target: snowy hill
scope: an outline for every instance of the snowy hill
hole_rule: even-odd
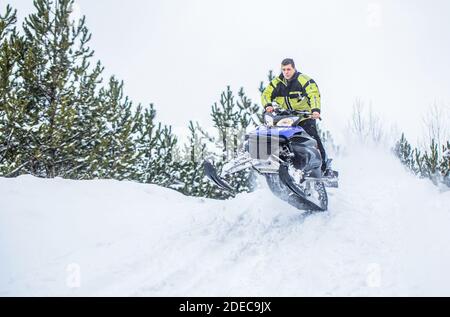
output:
[[[441,192],[427,180],[420,180],[406,172],[394,157],[380,151],[365,150],[337,158],[335,166],[341,173],[340,188],[330,192],[329,212],[305,217],[294,208],[273,196],[265,185],[254,193],[238,195],[235,199],[221,201],[187,197],[177,192],[157,186],[108,180],[80,181],[58,179],[43,179],[27,176],[10,179],[0,178],[0,195],[2,199],[0,210],[0,296],[28,295],[37,296],[57,295],[70,296],[92,295],[159,296],[251,296],[348,295],[450,295],[450,192]]]

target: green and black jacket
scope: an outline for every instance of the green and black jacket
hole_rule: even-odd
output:
[[[314,80],[306,75],[299,72],[296,72],[289,82],[284,78],[283,74],[273,79],[263,92],[261,100],[264,107],[268,104],[274,101],[284,109],[289,109],[303,111],[316,111],[320,113],[320,93],[317,85]]]

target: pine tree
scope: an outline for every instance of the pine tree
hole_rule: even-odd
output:
[[[99,62],[91,66],[91,60],[94,53],[88,46],[91,35],[85,25],[85,17],[78,21],[72,21],[70,17],[73,0],[35,0],[36,11],[24,20],[24,37],[18,37],[12,27],[15,17],[10,8],[1,19],[2,59],[2,106],[0,126],[2,130],[0,165],[2,174],[12,176],[24,173],[45,177],[93,178],[140,179],[142,173],[137,167],[142,152],[137,152],[140,124],[145,124],[140,104],[135,110],[132,102],[123,93],[123,83],[113,77],[109,81],[107,87],[100,87],[103,68]],[[8,33],[13,35],[9,41],[5,40]],[[170,133],[165,131],[165,138]]]
[[[101,87],[103,67],[100,62],[91,64],[94,52],[88,45],[91,36],[85,24],[85,17],[78,21],[71,21],[72,0],[34,0],[36,12],[27,17],[23,26],[24,36],[19,36],[14,27],[16,21],[15,12],[8,6],[5,14],[0,16],[0,70],[1,74],[0,93],[0,173],[9,177],[25,173],[43,177],[53,177],[58,176],[81,179],[100,178],[129,179],[169,186],[175,180],[172,156],[177,141],[170,127],[155,123],[156,112],[153,105],[145,109],[140,105],[135,106],[124,94],[123,83],[112,76],[106,86]]]
[[[443,156],[439,166],[440,172],[441,176],[442,174],[444,184],[445,184],[450,187],[450,141],[447,141],[447,144],[442,146],[442,150]]]
[[[413,151],[414,162],[415,170],[415,174],[419,175],[421,177],[425,177],[428,175],[425,166],[424,161],[424,157],[423,157],[421,152],[419,149],[415,148]]]
[[[159,184],[166,187],[169,187],[176,182],[176,176],[175,163],[173,159],[173,152],[176,146],[178,141],[176,136],[172,133],[172,128],[169,126],[159,124],[158,127],[159,133],[157,133],[157,140],[158,144],[154,157],[155,159],[151,161],[151,182]]]
[[[258,115],[261,109],[258,105],[252,104],[251,100],[247,98],[242,88],[240,90],[238,94],[239,99],[236,103],[233,93],[228,85],[226,91],[222,92],[219,106],[216,102],[211,108],[211,115],[214,127],[217,128],[218,136],[216,140],[216,147],[221,150],[221,155],[216,160],[220,169],[223,163],[235,157],[243,151],[243,142],[246,130],[250,125],[255,125],[259,120]],[[236,189],[236,192],[251,191],[254,187],[254,176],[252,172],[245,170],[232,175],[229,180],[231,186]]]
[[[335,155],[339,155],[340,151],[340,147],[337,145],[335,143],[331,133],[329,130],[324,131],[322,130],[320,125],[317,125],[317,130],[323,144],[326,149],[327,155],[330,155],[330,153]]]
[[[399,159],[400,159],[401,163],[413,171],[416,172],[414,166],[414,161],[412,148],[408,141],[406,139],[404,135],[404,133],[403,132],[400,139],[396,144],[394,150],[394,152]]]
[[[137,180],[146,183],[153,183],[168,187],[176,183],[177,179],[177,166],[173,156],[177,145],[177,139],[170,126],[166,126],[156,122],[156,111],[152,103],[148,108],[144,109],[142,115],[138,117],[137,131],[135,140],[137,148],[136,156],[137,160],[135,164],[137,176]]]
[[[203,163],[204,159],[212,155],[211,151],[207,149],[210,138],[200,126],[198,122],[189,121],[189,126],[190,136],[187,144],[185,144],[181,156],[177,161],[179,174],[177,175],[178,179],[178,189],[186,195],[192,196],[216,198],[220,198],[226,195],[208,181],[204,174]]]
[[[8,4],[4,15],[0,15],[0,175],[13,175],[22,168],[22,162],[18,152],[18,148],[21,144],[24,127],[24,122],[23,111],[24,107],[17,95],[17,87],[19,84],[19,77],[17,73],[23,48],[23,41],[18,35],[15,28],[16,19],[16,10],[13,10]]]
[[[94,54],[86,44],[90,40],[90,35],[84,23],[84,17],[76,26],[70,19],[72,0],[59,0],[55,2],[48,0],[35,0],[36,12],[26,18],[23,27],[25,35],[21,38],[23,42],[20,53],[20,63],[16,72],[21,82],[13,89],[18,98],[14,112],[23,118],[14,134],[20,143],[16,149],[15,157],[17,161],[14,165],[20,166],[8,174],[14,176],[21,173],[30,173],[34,175],[46,177],[65,176],[76,168],[82,141],[92,134],[85,126],[83,114],[95,100],[93,93],[102,69],[99,63],[93,70],[88,71],[90,58]]]
[[[431,179],[432,179],[436,184],[438,175],[437,176],[439,162],[438,153],[438,146],[435,141],[434,139],[431,140],[430,149],[430,154],[426,151],[423,156],[425,176]]]
[[[141,108],[139,104],[137,110],[133,111],[133,104],[128,98],[123,96],[123,83],[112,77],[107,88],[102,88],[99,93],[99,107],[95,110],[99,110],[98,117],[103,121],[97,131],[101,131],[101,135],[95,135],[94,138],[97,142],[95,146],[89,150],[87,159],[90,163],[89,170],[92,176],[104,178],[125,179],[135,179],[136,147],[134,135],[137,131],[138,118],[140,114]]]
[[[267,77],[269,84],[275,77],[272,70],[270,70]],[[262,82],[261,80],[259,89],[260,93],[263,93],[264,89],[265,91],[266,85],[265,87],[263,80]]]
[[[450,187],[450,142],[449,140],[445,146],[440,147],[438,143],[433,139],[431,139],[431,143],[429,147],[429,151],[422,152],[417,148],[413,149],[403,134],[394,148],[394,152],[401,162],[405,166],[418,176],[431,179],[436,184],[443,183]]]

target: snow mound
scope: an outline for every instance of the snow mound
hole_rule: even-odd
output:
[[[106,180],[79,181],[22,176],[12,179],[0,178],[0,194],[3,199],[0,209],[0,296],[302,296],[380,296],[450,295],[450,192],[442,192],[428,181],[418,179],[408,173],[393,156],[380,150],[366,149],[337,158],[335,167],[341,172],[340,188],[329,191],[329,212],[303,216],[298,210],[273,196],[264,183],[257,191],[225,201],[187,197],[175,191],[152,185]]]

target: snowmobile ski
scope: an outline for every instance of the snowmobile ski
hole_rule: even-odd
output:
[[[325,208],[321,204],[319,205],[320,202],[318,200],[317,202],[311,199],[297,186],[295,184],[292,178],[289,173],[287,164],[281,164],[279,173],[281,181],[297,196],[301,199],[303,200],[311,206],[314,210],[325,211],[327,210],[326,205]]]
[[[208,178],[212,181],[220,188],[228,191],[232,193],[233,193],[233,189],[232,188],[224,179],[220,178],[217,174],[216,168],[214,167],[213,163],[207,160],[205,160],[203,164],[205,173]]]

